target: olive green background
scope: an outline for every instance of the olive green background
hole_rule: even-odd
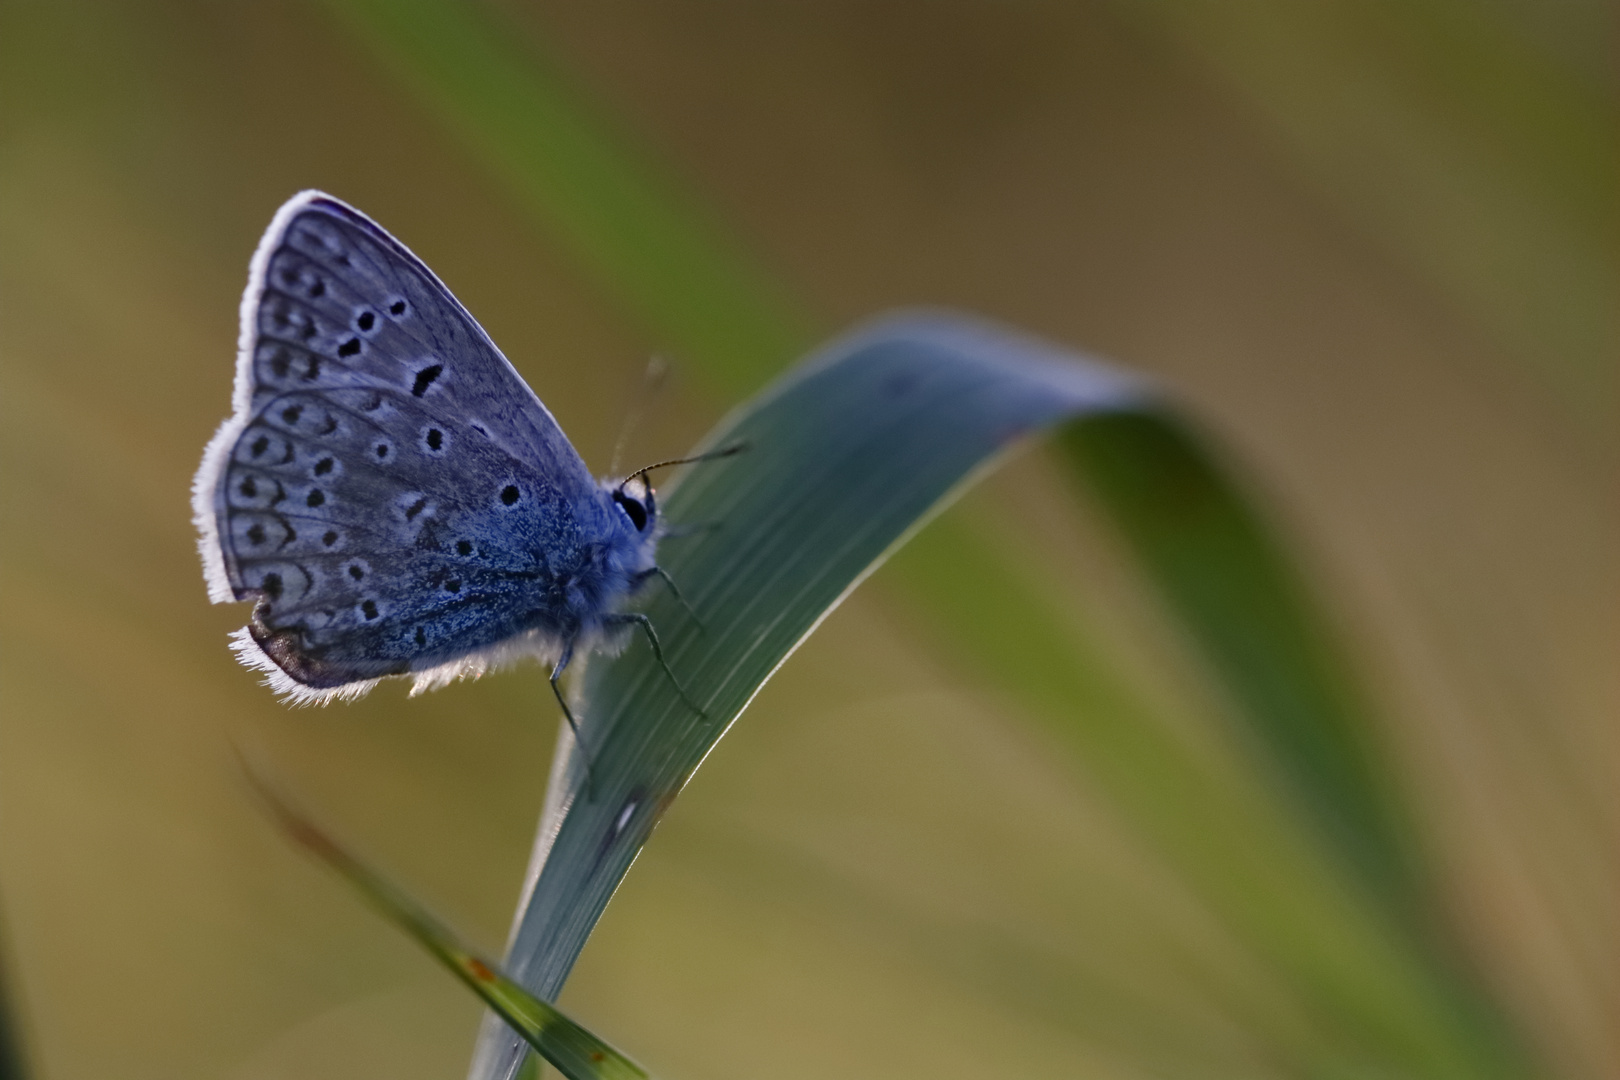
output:
[[[1602,1077],[1620,1072],[1616,737],[1614,93],[1598,5],[1043,3],[612,3],[487,8],[781,287],[807,328],[831,330],[894,304],[940,303],[981,311],[1153,375],[1232,450],[1334,614],[1379,707],[1398,782],[1416,805],[1455,931],[1552,1076]],[[400,84],[345,20],[308,4],[9,4],[0,13],[0,867],[8,982],[41,1077],[445,1077],[464,1070],[478,1011],[463,990],[272,831],[235,772],[232,742],[257,748],[328,822],[492,951],[503,939],[540,801],[556,716],[534,669],[408,701],[396,686],[354,706],[290,713],[224,650],[243,611],[206,605],[188,520],[187,486],[204,442],[226,412],[245,262],[275,207],[297,189],[320,186],[368,211],[428,261],[480,319],[600,472],[648,352],[667,348],[482,168],[438,112]],[[994,684],[935,648],[924,618],[884,584],[885,571],[837,612],[767,688],[670,814],[613,902],[562,1001],[574,1016],[664,1076],[1288,1076],[1287,1047],[1320,1035],[1287,986],[1123,820],[1068,749],[1025,721]],[[1218,767],[1245,770],[1219,696],[1109,535],[1034,452],[1014,461],[952,514],[1051,583],[1084,636]],[[672,357],[676,383],[632,441],[636,460],[683,450],[744,390]]]

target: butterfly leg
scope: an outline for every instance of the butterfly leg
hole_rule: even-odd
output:
[[[655,576],[661,578],[698,628],[704,630],[704,625],[673,579],[662,567],[655,566],[651,569],[642,572],[635,577],[633,584],[638,587],[650,578]]]
[[[584,740],[572,711],[559,685],[559,679],[572,658],[573,652],[573,645],[571,641],[564,649],[562,654],[554,666],[549,679],[550,685],[584,759],[586,771],[587,791],[593,786],[592,758],[588,747]]]
[[[623,625],[634,624],[640,627],[647,639],[657,661],[685,704],[701,716],[707,716],[706,712],[689,697],[669,666],[665,658],[658,638],[649,617],[642,613],[631,612],[607,616],[604,620],[605,625]]]

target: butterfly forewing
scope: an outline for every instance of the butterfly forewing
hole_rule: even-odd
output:
[[[531,624],[534,586],[554,577],[549,562],[602,524],[578,519],[599,512],[598,490],[577,454],[542,405],[466,311],[413,255],[358,212],[322,195],[290,203],[264,239],[246,300],[237,420],[229,427],[211,500],[224,573],[235,598],[258,598],[252,636],[281,667],[307,686],[336,686],[412,669],[510,637]]]

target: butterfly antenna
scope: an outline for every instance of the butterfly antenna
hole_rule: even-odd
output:
[[[669,365],[664,358],[655,354],[650,357],[641,379],[631,399],[613,446],[608,475],[617,475],[622,456],[630,438],[642,420],[653,398],[662,386],[667,376]]]
[[[741,441],[712,451],[687,457],[658,462],[638,469],[628,475],[641,477],[646,481],[646,474],[653,470],[685,464],[696,463],[733,456],[749,449],[751,444]]]

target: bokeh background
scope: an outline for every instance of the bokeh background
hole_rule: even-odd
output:
[[[1612,13],[1598,0],[1206,4],[1194,0],[502,3],[469,9],[748,271],[809,339],[896,304],[949,304],[988,314],[1152,375],[1219,441],[1285,537],[1358,668],[1395,784],[1415,808],[1446,929],[1540,1076],[1620,1077],[1620,807],[1616,803],[1620,636],[1615,492],[1617,197]],[[207,606],[188,519],[188,484],[205,440],[226,414],[245,262],[274,209],[297,189],[320,186],[371,213],[438,270],[546,401],[594,469],[602,470],[648,354],[668,354],[676,377],[630,444],[635,460],[677,453],[790,354],[725,377],[693,358],[571,238],[388,50],[387,5],[298,3],[9,3],[0,8],[0,879],[6,989],[38,1077],[423,1078],[463,1074],[479,1010],[459,986],[274,832],[239,780],[232,744],[260,752],[320,816],[492,952],[504,938],[539,808],[556,718],[538,669],[411,699],[392,686],[353,706],[288,712],[229,658],[223,639],[245,612]],[[770,684],[677,804],[615,898],[562,1000],[575,1016],[667,1077],[1365,1076],[1336,1057],[1331,1017],[1168,861],[1070,746],[1021,715],[988,672],[941,646],[893,580],[906,553],[839,610]],[[1072,501],[1039,449],[1021,455],[950,513],[1065,597],[1075,634],[1179,740],[1287,820],[1290,811],[1243,752],[1219,690],[1100,518]]]

